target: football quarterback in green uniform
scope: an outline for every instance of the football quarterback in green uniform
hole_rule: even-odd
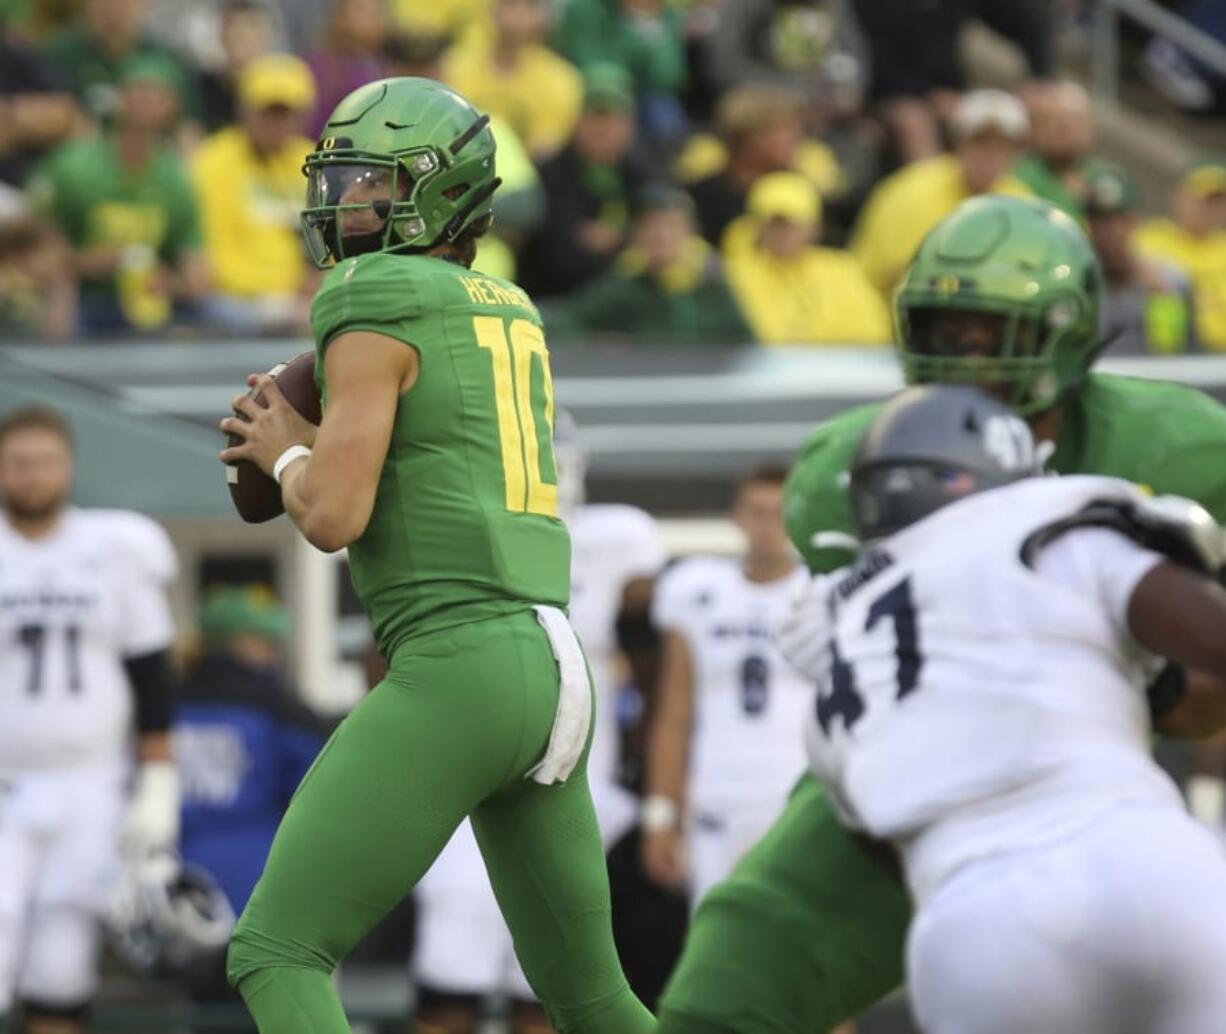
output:
[[[353,581],[390,668],[386,677],[341,725],[299,787],[273,843],[265,870],[233,935],[227,969],[264,1034],[339,1034],[350,1031],[330,975],[342,957],[415,884],[468,814],[524,970],[559,1033],[638,1034],[654,1030],[654,1020],[628,989],[613,946],[605,861],[585,774],[592,702],[584,656],[564,614],[569,592],[570,539],[558,516],[550,368],[539,313],[523,291],[508,282],[469,271],[477,239],[488,228],[497,181],[489,122],[453,91],[434,81],[406,78],[369,83],[340,102],[306,164],[308,199],[302,226],[316,262],[330,267],[311,308],[324,419],[317,429],[300,419],[267,376],[253,378],[270,407],[240,397],[223,427],[245,439],[222,460],[250,460],[279,481],[286,510],[308,540],[328,552],[348,546]]]
[[[895,297],[899,347],[907,383],[973,383],[1013,405],[1051,451],[1046,467],[1053,472],[1124,477],[1153,491],[1196,499],[1223,523],[1226,513],[1226,409],[1200,392],[1180,385],[1089,372],[1101,348],[1098,326],[1101,275],[1090,245],[1071,219],[1042,201],[990,195],[966,202],[933,230],[921,245]],[[679,965],[661,1003],[661,1034],[818,1034],[855,1015],[900,985],[910,902],[889,858],[843,829],[812,775],[804,775],[775,826],[700,905]],[[786,487],[785,516],[790,536],[815,573],[847,564],[853,527],[846,485],[852,453],[879,407],[877,403],[853,409],[820,426],[804,444]]]

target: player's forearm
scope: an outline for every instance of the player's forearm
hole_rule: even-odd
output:
[[[1203,739],[1214,736],[1226,730],[1226,681],[1206,673],[1190,670],[1186,675],[1187,689],[1177,705],[1157,723],[1156,730],[1164,736],[1183,739]]]
[[[320,480],[312,468],[315,455],[294,460],[286,467],[281,477],[282,497],[286,511],[305,538],[314,546],[324,552],[335,552],[346,547],[359,537],[364,527],[357,524],[352,507],[347,506],[342,492],[325,493],[319,489]]]
[[[1226,590],[1203,576],[1171,561],[1165,561],[1156,565],[1140,580],[1129,601],[1127,617],[1129,629],[1140,644],[1152,652],[1181,664],[1186,668],[1214,676],[1226,687],[1226,638],[1221,634],[1226,625]]]
[[[659,697],[648,738],[645,780],[645,788],[647,797],[665,797],[680,809],[685,799],[688,750],[692,713],[692,676],[687,646],[677,633],[666,633],[664,646],[663,669],[659,687]]]
[[[645,786],[648,795],[665,796],[679,804],[683,800],[686,788],[686,770],[689,724],[682,715],[669,713],[664,708],[657,713],[648,738],[647,763]]]
[[[137,738],[136,752],[138,763],[143,764],[161,762],[171,762],[173,758],[171,735],[167,730],[143,732]]]

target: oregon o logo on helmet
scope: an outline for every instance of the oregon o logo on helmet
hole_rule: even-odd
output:
[[[1033,436],[1025,422],[1013,415],[996,414],[987,418],[983,427],[983,444],[986,452],[994,458],[1003,470],[1010,471],[1020,470],[1033,465],[1034,447]]]
[[[956,293],[961,288],[961,280],[956,274],[950,273],[942,273],[934,278],[933,283],[933,288],[938,294],[949,295]]]

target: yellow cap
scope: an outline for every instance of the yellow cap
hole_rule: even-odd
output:
[[[820,219],[821,205],[818,193],[813,183],[802,174],[790,172],[777,172],[767,174],[759,178],[750,189],[747,200],[747,209],[750,214],[762,219],[781,218],[798,223],[814,224]]]
[[[1196,165],[1185,174],[1182,181],[1184,187],[1199,197],[1204,198],[1218,194],[1226,194],[1226,165],[1208,162]]]
[[[296,110],[305,110],[313,106],[315,99],[315,87],[311,71],[304,62],[289,54],[272,54],[253,59],[241,72],[238,84],[238,95],[242,105],[258,108],[280,105]]]

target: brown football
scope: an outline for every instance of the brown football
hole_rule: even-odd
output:
[[[226,475],[232,500],[239,515],[248,523],[261,523],[273,519],[284,512],[280,488],[273,479],[264,474],[255,464],[245,460],[227,466]],[[314,379],[315,352],[304,352],[269,371],[283,395],[298,413],[317,426],[322,418],[320,395]],[[228,435],[228,445],[232,447],[243,443],[240,437],[232,433]],[[254,389],[250,394],[259,404],[264,404],[261,394]]]

